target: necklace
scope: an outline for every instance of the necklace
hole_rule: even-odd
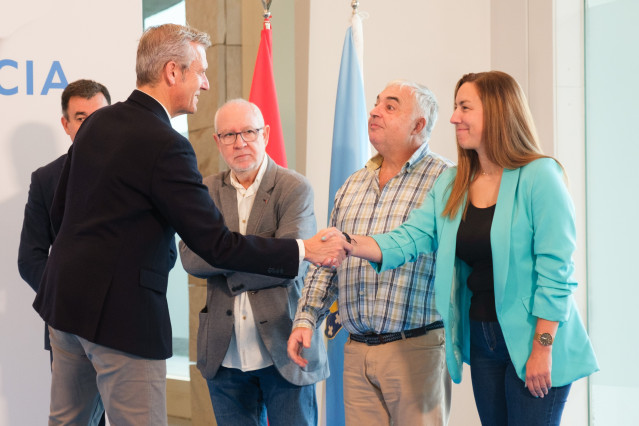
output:
[[[486,176],[492,176],[496,175],[500,173],[500,171],[498,172],[494,172],[488,173],[481,169],[480,168],[479,172],[481,175]]]

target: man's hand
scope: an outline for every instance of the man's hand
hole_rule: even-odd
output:
[[[305,251],[305,259],[317,266],[324,266],[335,267],[339,266],[346,257],[348,253],[352,250],[352,246],[348,244],[343,234],[337,228],[327,228],[319,232],[314,236],[304,241]]]
[[[311,347],[311,340],[313,333],[313,329],[304,327],[295,327],[293,330],[289,338],[287,346],[287,352],[290,359],[302,368],[306,367],[309,361],[300,356],[303,348],[307,349]]]

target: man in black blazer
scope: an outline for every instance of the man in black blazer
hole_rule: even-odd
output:
[[[26,204],[18,254],[18,267],[21,277],[37,292],[54,238],[54,233],[52,227],[49,213],[57,185],[67,154],[64,154],[47,165],[41,167],[32,173],[27,204]],[[61,123],[72,142],[83,121],[96,110],[111,104],[111,99],[108,90],[103,84],[90,80],[82,79],[70,83],[64,90],[61,97],[61,104],[62,112]],[[49,334],[45,325],[45,349],[50,351]],[[98,416],[99,425],[105,425],[104,416]]]
[[[166,298],[167,276],[171,266],[169,248],[176,232],[194,252],[212,265],[228,269],[289,278],[296,277],[301,259],[332,266],[343,260],[347,246],[334,230],[307,240],[269,239],[232,233],[224,225],[223,218],[211,199],[198,171],[194,152],[188,140],[171,128],[170,118],[185,113],[195,113],[200,90],[208,90],[206,48],[211,45],[208,35],[188,27],[169,24],[148,29],[140,39],[136,64],[137,88],[126,101],[96,111],[82,126],[70,151],[55,195],[51,213],[53,228],[57,233],[33,307],[50,326],[53,361],[52,395],[50,419],[51,424],[85,424],[95,408],[91,398],[99,391],[111,423],[119,425],[167,425],[165,384],[166,368],[165,359],[171,356],[171,326]]]

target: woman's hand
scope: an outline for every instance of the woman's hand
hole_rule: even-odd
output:
[[[547,394],[552,385],[551,379],[552,363],[552,347],[553,339],[541,340],[533,339],[531,353],[526,364],[526,377],[525,386],[533,396],[542,398]],[[537,335],[548,334],[551,336],[556,336],[559,323],[555,321],[551,321],[538,317],[535,331]],[[545,345],[540,342],[544,341]]]
[[[534,341],[532,350],[526,365],[526,377],[525,386],[533,396],[543,398],[548,392],[552,385],[551,379],[552,361],[552,346],[542,346],[539,342]]]

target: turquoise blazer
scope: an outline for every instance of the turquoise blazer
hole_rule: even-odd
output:
[[[525,382],[525,367],[532,348],[533,337],[538,317],[560,323],[553,345],[551,378],[553,386],[562,386],[589,375],[599,369],[591,344],[583,325],[573,295],[578,283],[573,278],[574,268],[572,256],[576,246],[576,237],[574,208],[563,179],[563,170],[555,160],[543,157],[515,170],[504,170],[491,229],[491,244],[493,259],[495,299],[497,315],[512,361],[519,377]],[[457,170],[451,167],[440,176],[421,207],[413,211],[405,223],[389,233],[373,236],[381,248],[383,257],[382,263],[372,265],[378,271],[391,269],[415,260],[420,253],[437,251],[435,284],[436,306],[445,324],[447,365],[454,383],[461,383],[463,362],[470,364],[469,312],[471,293],[466,284],[471,267],[456,257],[456,239],[463,209],[452,219],[442,216]]]

